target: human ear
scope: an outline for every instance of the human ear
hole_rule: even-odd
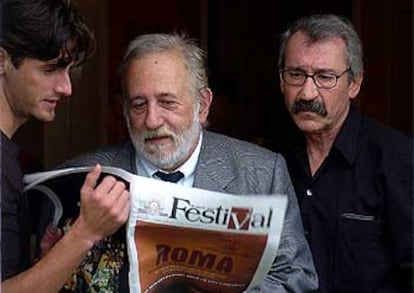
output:
[[[285,90],[284,85],[285,87],[285,85],[281,77],[280,76],[279,81],[280,89],[282,94],[284,94]]]
[[[363,79],[363,75],[362,74],[360,75],[355,77],[353,81],[352,81],[350,85],[349,96],[350,99],[354,99],[358,94],[360,90],[362,83]]]
[[[7,58],[7,53],[1,46],[0,49],[0,75],[4,75],[6,66]]]
[[[213,96],[212,92],[210,88],[207,87],[200,90],[200,102],[199,100],[200,106],[199,111],[198,116],[199,114],[199,120],[201,124],[205,124],[207,121],[211,104],[212,102]]]
[[[9,70],[12,68],[14,68],[14,64],[13,64],[10,56],[6,50],[2,47],[0,47],[0,75],[4,75],[8,72],[6,71]]]

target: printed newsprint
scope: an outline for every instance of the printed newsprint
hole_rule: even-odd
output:
[[[209,191],[141,177],[117,168],[102,166],[103,173],[117,176],[129,183],[131,198],[131,209],[127,227],[127,247],[130,266],[129,275],[130,292],[170,292],[170,287],[180,291],[195,292],[242,292],[257,285],[267,275],[278,249],[287,202],[286,195],[235,195]],[[85,173],[93,167],[82,167],[30,174],[25,176],[26,190],[36,189],[47,195],[55,205],[54,223],[57,224],[64,208],[58,195],[45,183],[51,179],[75,173]]]

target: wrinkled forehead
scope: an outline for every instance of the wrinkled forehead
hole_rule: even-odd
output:
[[[311,38],[310,36],[303,32],[297,32],[291,36],[286,46],[285,63],[291,66],[298,66],[303,65],[314,66],[318,63],[318,67],[329,67],[335,65],[342,65],[339,63],[347,63],[347,55],[345,41],[341,38],[336,36],[334,37],[328,37],[316,40]]]

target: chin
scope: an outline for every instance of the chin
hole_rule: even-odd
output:
[[[54,111],[53,113],[49,113],[41,115],[35,115],[34,117],[40,121],[45,122],[50,122],[54,120],[56,115],[55,115]]]
[[[168,152],[161,152],[153,153],[155,152],[148,153],[150,152],[146,152],[142,154],[146,159],[156,166],[161,168],[168,169],[173,166],[175,165],[176,161],[175,157],[174,157]]]
[[[319,132],[324,128],[323,125],[315,121],[308,120],[306,121],[295,121],[295,122],[299,129],[305,133],[315,133]]]

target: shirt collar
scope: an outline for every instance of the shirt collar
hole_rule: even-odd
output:
[[[355,161],[357,153],[358,142],[360,134],[362,123],[362,117],[357,108],[353,103],[351,103],[348,115],[339,133],[338,134],[333,147],[337,149],[343,156],[347,160],[349,164],[353,165]]]
[[[193,152],[187,161],[182,165],[174,171],[181,171],[184,175],[184,180],[187,180],[189,178],[193,178],[201,148],[203,134],[201,130],[197,145]],[[152,177],[154,173],[160,169],[146,159],[141,155],[137,153],[136,160],[136,164],[142,166],[142,170],[145,172],[144,176],[148,177]]]
[[[19,153],[20,150],[18,145],[17,144],[13,139],[9,139],[5,133],[3,133],[0,129],[0,144],[2,151],[7,148],[7,151],[11,153],[11,155],[17,157]],[[1,158],[0,159],[1,162]],[[1,154],[0,156],[1,157]]]
[[[345,159],[350,165],[354,164],[356,158],[359,138],[362,124],[362,117],[355,104],[351,102],[349,111],[347,116],[336,138],[332,148],[337,150]],[[294,153],[299,160],[301,164],[304,169],[308,170],[308,164],[306,148],[306,143],[304,139],[300,147],[295,148]]]

